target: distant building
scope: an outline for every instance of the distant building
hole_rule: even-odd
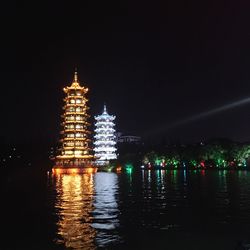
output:
[[[133,143],[137,144],[141,142],[141,137],[133,135],[123,135],[122,133],[118,132],[117,135],[117,142],[120,143]]]

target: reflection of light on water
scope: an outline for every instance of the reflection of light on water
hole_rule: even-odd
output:
[[[205,177],[206,176],[206,172],[203,168],[201,171],[201,176]]]
[[[230,223],[232,216],[230,212],[231,201],[230,200],[230,190],[228,190],[228,182],[227,177],[229,173],[227,170],[218,170],[218,174],[216,184],[217,182],[217,186],[215,194],[215,199],[214,206],[216,207],[217,213],[219,216],[220,214],[218,221],[219,223],[226,224]],[[237,189],[235,189],[234,192],[237,192]]]
[[[156,170],[156,175],[157,187],[159,190],[160,191],[164,190],[164,178],[165,170]]]
[[[57,208],[59,219],[58,224],[58,237],[55,241],[59,244],[64,244],[67,248],[76,249],[95,249],[94,243],[95,231],[91,226],[91,218],[90,214],[93,209],[92,207],[93,193],[93,175],[83,174],[85,175],[73,175],[64,174],[56,176],[56,188],[57,194],[55,207]]]
[[[119,241],[119,237],[116,232],[115,229],[119,227],[119,220],[118,218],[119,212],[117,200],[118,188],[118,179],[117,174],[113,173],[103,173],[99,172],[94,177],[95,195],[94,204],[93,219],[92,227],[95,228],[97,233],[96,238],[97,245],[101,247],[105,246],[105,244]]]
[[[125,167],[126,173],[128,177],[128,180],[131,187],[132,181],[132,176],[133,168],[134,168],[132,164],[126,164]]]
[[[183,177],[184,185],[187,185],[187,177],[186,170],[183,170]]]
[[[150,185],[151,181],[151,170],[148,170],[148,182]]]
[[[166,170],[161,170],[161,174],[162,178],[163,179],[166,172]]]
[[[228,172],[225,170],[219,170],[219,179],[218,177],[219,184],[218,182],[219,186],[219,192],[226,193],[228,193],[227,181],[226,179]]]
[[[177,185],[177,175],[178,171],[176,170],[170,170],[170,173],[171,183],[175,188]]]
[[[161,173],[159,169],[157,170],[156,171],[156,176],[158,185],[161,181],[160,182],[160,177]]]

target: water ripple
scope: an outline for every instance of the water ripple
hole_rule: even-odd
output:
[[[130,174],[123,173],[119,175],[112,173],[97,173],[93,175],[61,175],[53,177],[52,193],[54,205],[54,212],[57,216],[57,236],[55,240],[57,244],[64,245],[66,249],[89,249],[114,247],[124,242],[128,235],[135,235],[139,233],[146,233],[155,230],[166,232],[179,232],[187,230],[189,233],[195,231],[198,235],[203,230],[210,233],[223,227],[231,235],[248,234],[250,221],[250,172],[242,171],[235,172],[229,171],[200,172],[170,170],[166,171],[162,170],[150,171],[144,170],[140,173]]]

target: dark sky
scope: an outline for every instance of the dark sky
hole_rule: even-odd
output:
[[[169,129],[168,125],[197,114],[246,98],[250,96],[250,2],[241,0],[191,1],[93,1],[49,1],[18,2],[12,1],[1,5],[1,88],[0,109],[2,118],[0,127],[1,135],[6,141],[39,142],[58,140],[60,127],[60,117],[62,110],[63,87],[71,83],[75,66],[77,66],[81,83],[89,87],[90,112],[92,116],[101,112],[105,101],[109,111],[117,116],[117,131],[149,137],[187,142],[203,140],[212,137],[226,137],[240,141],[250,141],[250,104],[212,115]]]

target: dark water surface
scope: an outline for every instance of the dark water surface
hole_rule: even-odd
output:
[[[50,173],[24,173],[12,175],[1,183],[1,229],[2,233],[0,249],[126,249],[220,249],[234,249],[239,240],[250,242],[250,171],[212,171],[151,170],[134,173],[98,173],[94,174],[54,175]]]

